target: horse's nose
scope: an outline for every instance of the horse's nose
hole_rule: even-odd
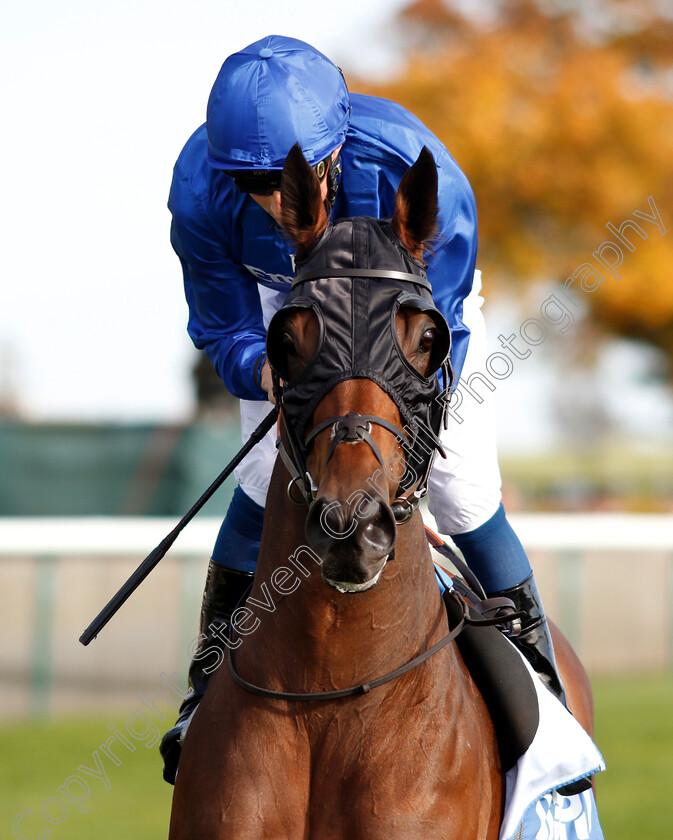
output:
[[[328,554],[347,553],[351,555],[360,555],[360,559],[364,561],[379,560],[391,553],[396,540],[396,524],[391,507],[381,500],[370,498],[365,502],[355,504],[319,497],[310,508],[306,524],[307,539],[316,552],[323,558]]]

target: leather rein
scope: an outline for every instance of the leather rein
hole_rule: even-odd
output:
[[[297,437],[284,411],[283,392],[278,374],[274,369],[274,389],[289,442],[289,451],[279,442],[279,454],[291,477],[286,493],[292,502],[298,502],[292,495],[292,488],[296,484],[303,498],[297,503],[310,505],[314,501],[317,489],[306,467],[306,456],[317,435],[331,427],[331,438],[325,461],[325,466],[340,443],[368,443],[380,465],[385,469],[383,457],[371,434],[372,425],[378,425],[393,434],[401,444],[409,438],[408,433],[384,419],[373,415],[363,415],[353,411],[341,416],[328,419],[314,427],[303,439]],[[456,638],[467,625],[492,625],[510,621],[517,616],[510,601],[508,605],[481,603],[482,617],[471,617],[469,604],[453,587],[445,591],[444,598],[451,597],[459,605],[461,617],[456,626],[437,643],[396,669],[373,680],[338,690],[301,693],[272,690],[252,683],[242,677],[235,668],[232,648],[228,647],[228,663],[231,676],[240,687],[253,694],[273,699],[297,702],[334,700],[357,695],[368,694],[371,690],[394,680],[418,667]],[[399,526],[410,520],[427,488],[427,482],[432,463],[430,456],[420,480],[391,503],[395,520]],[[329,276],[356,276],[386,278],[427,284],[427,278],[402,272],[368,269],[329,270]],[[325,271],[298,276],[293,285],[313,279],[324,278]],[[435,436],[435,449],[442,448],[439,439]],[[448,367],[445,371],[450,383],[450,371]],[[491,612],[491,617],[483,617],[486,612]]]
[[[255,695],[292,702],[327,701],[358,695],[368,694],[371,690],[394,680],[414,669],[426,661],[452,641],[462,632],[466,625],[479,626],[497,625],[517,617],[520,613],[510,613],[505,617],[499,613],[489,618],[474,618],[470,616],[468,602],[456,591],[449,589],[443,594],[453,598],[460,607],[461,617],[457,625],[437,643],[405,664],[386,674],[368,682],[346,688],[331,691],[300,693],[279,691],[259,686],[244,679],[237,671],[234,662],[232,648],[228,648],[228,663],[231,676],[240,687]]]
[[[371,690],[394,680],[425,662],[458,636],[466,625],[481,626],[506,624],[521,617],[522,613],[515,613],[513,602],[503,598],[485,600],[478,595],[474,596],[482,616],[478,618],[470,616],[470,605],[455,588],[445,590],[444,597],[452,597],[460,608],[461,618],[456,626],[436,644],[398,668],[376,679],[346,688],[329,691],[301,693],[272,690],[247,681],[237,671],[234,663],[232,647],[228,647],[228,663],[231,676],[240,687],[255,695],[288,701],[329,701],[357,695],[368,694]],[[334,417],[319,424],[308,434],[305,444],[310,444],[318,434],[332,426],[331,443],[324,463],[328,462],[339,443],[354,443],[362,441],[368,443],[380,464],[384,465],[382,456],[370,433],[372,424],[380,425],[395,434],[405,435],[402,431],[387,421],[375,416],[351,412],[341,417]],[[401,525],[413,515],[422,494],[414,490],[413,501],[399,496],[392,505],[406,504],[395,512],[395,520]],[[291,488],[295,481],[301,482],[301,475],[281,446],[279,452],[288,470],[294,475],[288,487],[288,495],[292,501]],[[450,559],[466,576],[467,580],[473,580],[470,571],[454,554]],[[472,585],[483,595],[480,584],[474,579]],[[439,538],[434,535],[435,540],[430,542],[437,548]],[[490,612],[491,617],[483,617]]]

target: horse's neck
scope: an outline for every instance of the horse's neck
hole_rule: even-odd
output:
[[[240,652],[242,665],[251,669],[247,676],[263,677],[260,671],[276,673],[278,685],[291,690],[330,689],[366,680],[395,668],[426,649],[446,632],[445,614],[436,583],[420,516],[400,528],[394,557],[387,565],[378,584],[368,591],[355,594],[343,594],[329,588],[321,578],[319,560],[307,545],[304,529],[307,508],[294,505],[286,498],[284,478],[276,470],[270,489],[259,561],[253,589],[248,604],[261,620],[258,630],[247,639]]]

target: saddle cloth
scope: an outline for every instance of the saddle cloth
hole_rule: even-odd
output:
[[[520,651],[495,627],[468,627],[457,639],[462,655],[490,710],[496,730],[503,766],[506,772],[505,805],[499,840],[604,840],[592,790],[587,790],[569,797],[559,794],[557,789],[606,769],[604,760],[591,738],[573,717],[542,683]],[[441,588],[453,587],[453,579],[441,567],[435,566]]]

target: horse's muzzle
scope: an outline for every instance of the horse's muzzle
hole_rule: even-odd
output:
[[[306,523],[306,535],[310,545],[322,559],[322,577],[330,586],[344,592],[364,591],[377,583],[386,561],[394,547],[397,535],[395,518],[389,505],[384,500],[369,497],[363,504],[362,500],[355,504],[318,497],[310,507]]]

